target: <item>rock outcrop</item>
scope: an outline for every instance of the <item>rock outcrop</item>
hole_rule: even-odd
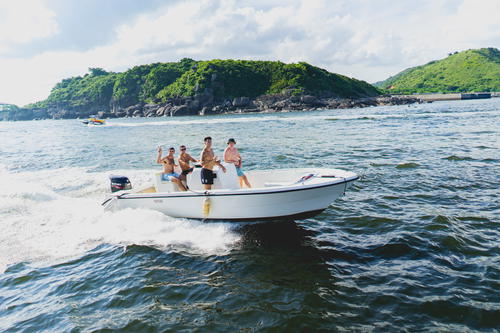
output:
[[[46,109],[27,109],[23,108],[3,114],[3,120],[59,119],[85,118],[94,115],[100,118],[135,117],[153,117],[199,115],[231,113],[274,112],[326,109],[345,109],[384,105],[396,105],[416,103],[423,103],[420,99],[404,96],[383,96],[352,99],[329,97],[323,98],[310,95],[294,95],[289,93],[262,95],[254,99],[243,96],[216,102],[210,94],[204,93],[187,98],[180,98],[170,99],[166,103],[154,104],[137,104],[122,108],[115,105],[108,110],[95,109],[89,110],[69,110],[52,108]]]

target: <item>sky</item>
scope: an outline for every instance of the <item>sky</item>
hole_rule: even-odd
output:
[[[380,81],[407,68],[445,57],[451,52],[484,47],[500,47],[500,0],[287,0],[140,0],[0,0],[0,102],[22,105],[46,99],[54,85],[62,79],[87,73],[89,67],[100,67],[110,71],[120,72],[139,64],[177,61],[186,57],[197,60],[224,59],[279,60],[287,63],[305,61],[330,71],[370,82]]]

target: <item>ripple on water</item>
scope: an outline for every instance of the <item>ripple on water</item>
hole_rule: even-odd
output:
[[[396,226],[402,224],[401,220],[396,219],[384,216],[365,215],[358,217],[347,217],[343,219],[343,227],[354,227],[361,232],[367,228],[379,231],[382,231],[384,226],[387,227]]]
[[[285,155],[283,155],[279,154],[275,156],[274,159],[278,161],[283,161],[289,159],[289,157]]]
[[[419,163],[411,162],[407,162],[409,163],[402,163],[397,165],[396,168],[399,169],[413,169],[417,168],[421,166]]]
[[[398,200],[402,198],[398,196],[387,195],[384,195],[383,197],[382,195],[382,199],[389,200]]]
[[[445,299],[435,299],[425,300],[431,297],[426,297],[419,307],[422,313],[426,314],[431,317],[438,319],[442,322],[451,324],[464,321],[470,326],[476,328],[490,328],[497,329],[500,316],[500,310],[490,310],[482,309],[472,305],[464,304],[463,300],[458,299],[454,297],[448,297]],[[463,325],[456,325],[456,327],[461,327],[460,331],[468,329]]]
[[[376,256],[389,259],[390,258],[398,258],[408,256],[412,256],[417,255],[419,251],[408,244],[403,242],[393,241],[391,240],[390,242],[385,244],[381,246],[377,246],[370,251],[371,254]]]
[[[463,156],[451,155],[449,156],[443,158],[443,159],[451,161],[470,161],[475,160],[472,158],[467,156]]]
[[[376,167],[380,167],[391,166],[391,164],[385,163],[376,163],[372,162],[371,161],[370,166]]]
[[[485,158],[487,159],[483,159],[479,160],[482,162],[489,163],[496,163],[500,162],[500,160],[499,159],[491,158]]]

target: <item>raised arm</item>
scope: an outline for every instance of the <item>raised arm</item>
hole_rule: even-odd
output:
[[[162,149],[160,145],[157,149],[158,153],[157,157],[157,161],[155,161],[159,164],[162,164],[162,160],[161,157],[162,153]]]

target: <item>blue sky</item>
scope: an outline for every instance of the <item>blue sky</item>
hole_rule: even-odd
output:
[[[218,58],[277,60],[288,62],[306,61],[331,71],[371,82],[381,80],[406,68],[444,57],[450,52],[482,47],[500,47],[500,4],[498,0],[426,0],[416,1],[362,0],[340,1],[314,0],[265,1],[231,0],[145,0],[141,1],[131,0],[0,0],[0,102],[22,105],[46,98],[55,84],[63,78],[85,74],[89,67],[101,67],[113,71],[122,71],[135,65],[161,61],[177,61],[185,56],[198,60]]]

